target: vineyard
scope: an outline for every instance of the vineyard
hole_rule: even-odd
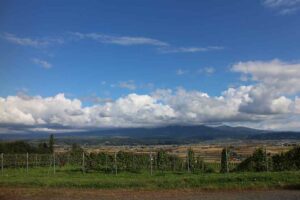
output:
[[[5,154],[1,153],[1,165],[0,186],[5,187],[18,187],[31,186],[35,187],[98,188],[106,189],[121,188],[159,189],[184,188],[230,189],[261,188],[298,188],[300,178],[300,147],[296,147],[285,153],[277,154],[270,156],[265,149],[261,148],[256,149],[249,157],[243,159],[239,162],[236,160],[233,153],[224,148],[218,158],[219,162],[214,158],[214,162],[208,162],[212,159],[211,155],[207,158],[201,154],[196,153],[191,149],[187,150],[185,155],[171,153],[162,149],[151,152],[136,152],[118,151],[114,152],[110,151],[106,152],[87,152],[80,148],[74,148],[70,151],[50,154]]]
[[[220,162],[204,162],[205,157],[199,155],[195,155],[193,151],[188,151],[185,157],[167,153],[164,151],[146,153],[144,152],[140,153],[138,152],[134,153],[121,151],[113,153],[102,152],[98,153],[89,153],[78,151],[80,152],[47,154],[1,154],[1,173],[7,175],[19,172],[28,173],[31,169],[36,168],[44,169],[43,173],[48,174],[52,173],[55,174],[57,170],[64,169],[70,169],[80,171],[83,173],[100,172],[111,174],[117,174],[121,172],[132,172],[137,173],[143,171],[148,171],[151,175],[156,172],[162,173],[163,172],[186,172],[190,173],[211,172],[219,172],[221,166]],[[228,162],[229,169],[232,170],[237,166],[238,162]]]

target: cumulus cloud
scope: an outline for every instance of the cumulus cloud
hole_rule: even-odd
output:
[[[272,119],[272,116],[245,112],[240,111],[240,105],[246,102],[251,102],[251,97],[249,93],[253,88],[253,86],[242,86],[237,88],[230,88],[223,92],[221,96],[212,97],[207,94],[200,91],[190,91],[180,88],[174,91],[167,89],[160,89],[148,95],[140,95],[133,93],[115,100],[89,106],[83,106],[79,99],[70,99],[65,97],[64,94],[59,94],[53,97],[47,97],[33,96],[30,98],[24,98],[21,96],[10,96],[6,98],[0,98],[0,123],[3,124],[27,125],[31,128],[50,128],[54,126],[70,127],[74,129],[95,128],[124,127],[134,127],[157,126],[176,124],[190,124],[221,123],[254,122]],[[293,107],[299,112],[299,100],[298,98],[293,101],[284,97],[279,97],[272,102],[271,107],[274,111],[284,114],[288,113],[290,108]],[[294,112],[295,116],[298,113]]]
[[[149,94],[141,95],[132,93],[114,100],[104,101],[88,106],[83,106],[81,100],[66,98],[64,94],[58,94],[52,97],[31,96],[25,95],[13,96],[9,96],[5,98],[0,98],[0,124],[21,125],[27,126],[31,128],[46,128],[53,129],[53,125],[58,129],[64,127],[78,129],[93,128],[158,126],[174,124],[185,124],[189,125],[213,123],[245,124],[249,126],[257,128],[276,129],[285,129],[294,130],[300,127],[300,98],[297,96],[300,91],[300,64],[296,63],[288,63],[277,60],[269,61],[255,61],[241,62],[237,63],[232,66],[232,71],[239,73],[246,76],[252,81],[253,85],[242,86],[230,88],[222,92],[220,96],[210,96],[209,94],[195,90],[186,90],[182,87],[175,90],[167,89],[159,89]],[[135,89],[126,82],[121,84],[129,89]],[[129,84],[133,84],[132,80]]]
[[[288,112],[293,111],[292,101],[284,96],[289,95],[294,95],[300,92],[300,63],[287,63],[276,59],[269,61],[256,61],[240,62],[236,64],[232,67],[232,71],[241,73],[249,79],[256,83],[249,92],[250,101],[244,102],[240,105],[240,112],[262,114],[275,114],[284,113]]]
[[[40,96],[35,96],[29,99],[16,96],[10,96],[6,98],[0,98],[0,123],[5,124],[20,124],[32,126],[35,125],[51,125],[55,124],[63,126],[74,127],[127,127],[138,126],[157,125],[163,123],[168,119],[174,117],[174,112],[172,108],[159,102],[149,95],[145,95],[129,94],[128,96],[120,98],[113,102],[107,102],[102,105],[96,105],[85,107],[83,107],[79,99],[69,99],[64,96],[64,94],[59,94],[55,96],[43,98]]]
[[[232,67],[232,71],[241,73],[245,75],[249,75],[252,80],[261,83],[275,91],[273,92],[280,93],[293,94],[300,91],[300,63],[287,63],[276,59],[269,61],[256,61],[240,62],[236,64]]]
[[[68,99],[62,93],[52,97],[43,98],[39,96],[35,96],[30,98],[25,98],[18,96],[10,96],[6,98],[0,98],[0,122],[3,124],[21,124],[34,126],[35,125],[50,125],[57,124],[62,126],[75,127],[126,127],[155,126],[172,124],[176,123],[185,124],[196,124],[210,122],[238,121],[247,119],[253,120],[245,114],[241,115],[238,111],[238,107],[243,98],[248,98],[247,93],[250,87],[242,87],[235,89],[232,88],[224,92],[222,96],[218,97],[211,97],[207,94],[199,91],[187,91],[183,89],[179,89],[175,91],[169,90],[158,90],[150,95],[140,95],[133,93],[110,102],[106,102],[102,104],[83,107],[80,100],[76,99]]]

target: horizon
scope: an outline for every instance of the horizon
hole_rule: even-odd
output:
[[[262,130],[287,131],[300,131],[300,25],[300,2],[296,0],[262,0],[241,2],[237,0],[226,2],[214,1],[204,2],[145,1],[134,0],[129,3],[122,1],[75,1],[71,4],[64,1],[28,1],[26,5],[14,0],[5,0],[1,2],[0,13],[0,133],[15,134],[32,132],[58,133],[62,131],[85,131],[96,129],[156,127],[180,125],[194,125],[244,127]]]

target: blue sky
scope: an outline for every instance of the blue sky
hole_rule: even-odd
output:
[[[213,0],[209,1],[150,1],[146,0],[128,1],[25,1],[2,0],[0,8],[0,97],[5,99],[9,96],[25,95],[30,96],[53,97],[60,93],[64,93],[64,98],[72,100],[77,99],[81,101],[81,108],[92,106],[101,100],[105,102],[114,101],[131,94],[155,96],[158,90],[171,90],[175,92],[181,89],[188,93],[194,91],[206,93],[211,97],[219,97],[230,88],[238,88],[242,86],[257,86],[262,84],[266,86],[268,81],[254,71],[249,73],[242,69],[232,69],[240,62],[263,62],[262,67],[269,66],[276,58],[281,71],[287,66],[298,70],[300,47],[300,4],[298,0],[252,0],[242,1],[238,0],[224,1]],[[275,100],[283,96],[289,98],[295,104],[299,90],[293,92],[281,91],[271,99]],[[159,97],[157,101],[176,109]],[[269,109],[263,109],[267,112],[254,114],[265,114],[270,121]],[[298,114],[281,113],[298,119]],[[200,116],[194,123],[205,123]],[[7,115],[2,123],[9,123]],[[45,123],[53,123],[48,118]],[[256,102],[253,96],[252,102]],[[231,121],[227,119],[223,122]]]

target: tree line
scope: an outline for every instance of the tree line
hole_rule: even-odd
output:
[[[42,142],[37,145],[38,146],[31,145],[28,143],[24,141],[20,141],[4,142],[0,142],[0,153],[10,154],[14,154],[31,153],[46,154],[53,153],[54,151],[54,137],[52,133],[49,137],[48,143],[46,142]]]
[[[300,146],[297,146],[292,149],[284,153],[276,154],[272,155],[268,154],[265,148],[259,148],[254,151],[252,155],[247,158],[237,165],[237,167],[230,171],[243,172],[253,172],[276,171],[283,171],[300,170]],[[220,171],[224,173],[229,171],[228,166],[227,168],[229,156],[227,148],[222,150],[221,161],[221,169]]]

